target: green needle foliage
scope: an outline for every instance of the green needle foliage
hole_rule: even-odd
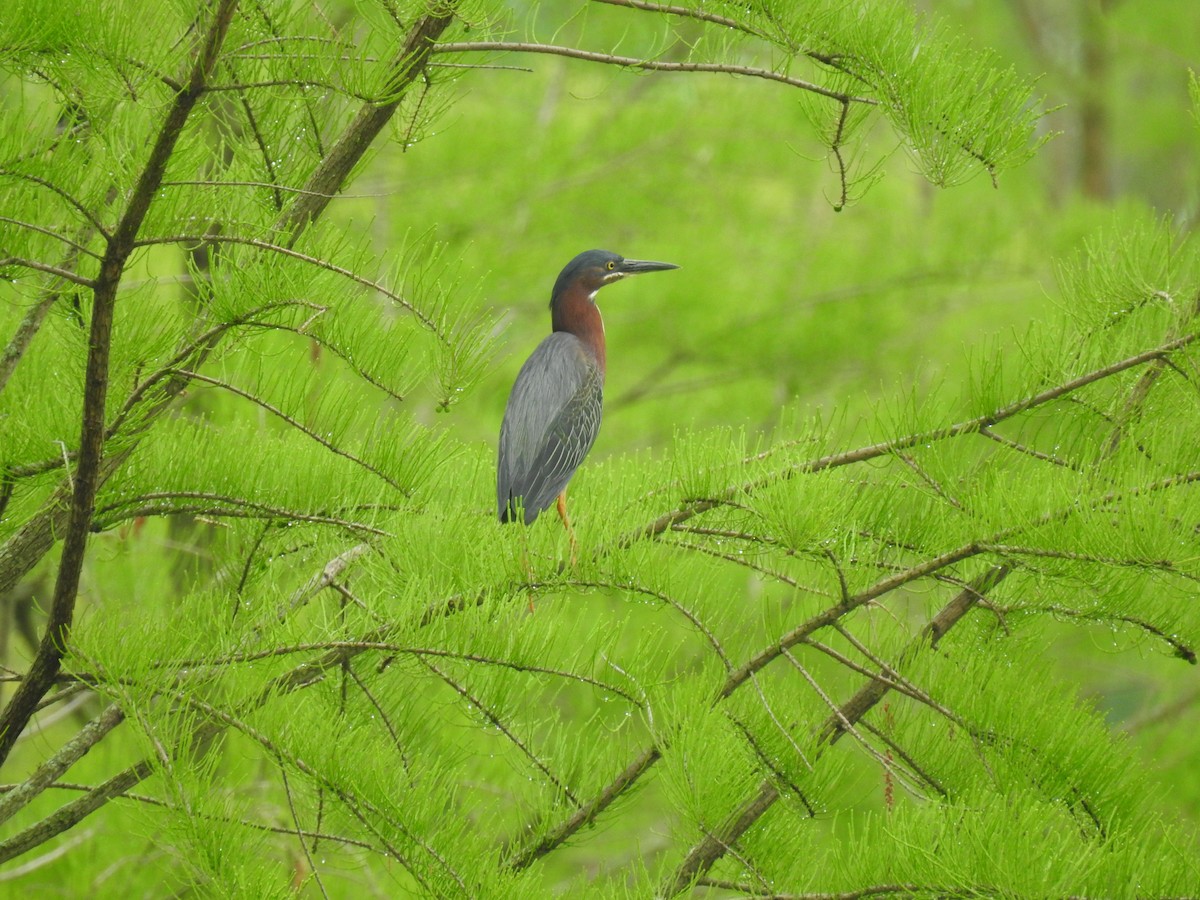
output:
[[[1001,206],[1000,176],[1032,161],[1049,133],[1032,81],[950,28],[897,2],[650,3],[637,0],[516,4],[447,0],[305,3],[204,0],[155,7],[17,0],[0,17],[0,342],[0,884],[21,894],[237,896],[1196,897],[1198,786],[1185,715],[1196,691],[1143,714],[1184,761],[1149,752],[1088,676],[1119,659],[1158,687],[1197,661],[1200,576],[1200,253],[1186,228],[1130,206],[1094,226],[1094,209]],[[612,290],[636,299],[614,316],[606,432],[571,487],[578,553],[549,513],[528,530],[495,522],[493,441],[511,373],[547,318],[522,318],[569,255],[594,244],[683,263],[681,271]],[[1026,270],[1051,273],[1050,249],[1062,250],[1051,304]],[[929,184],[970,193],[932,201]],[[986,339],[998,319],[1018,336]]]

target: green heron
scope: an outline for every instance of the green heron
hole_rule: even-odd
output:
[[[506,522],[522,517],[527,526],[557,498],[557,509],[574,547],[574,537],[566,511],[565,491],[569,481],[589,451],[599,431],[606,364],[604,325],[594,297],[600,288],[634,274],[679,268],[671,263],[633,260],[603,250],[591,250],[574,257],[557,277],[551,296],[552,333],[544,339],[521,368],[507,403],[499,439],[497,492],[499,521]]]

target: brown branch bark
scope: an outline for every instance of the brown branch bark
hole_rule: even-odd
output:
[[[723,828],[714,834],[710,834],[693,849],[678,868],[665,892],[666,896],[674,896],[703,876],[726,851],[781,796],[773,781],[764,780],[757,793],[732,815]],[[913,658],[926,644],[935,649],[942,637],[961,620],[980,599],[1004,580],[1013,570],[1013,565],[1006,563],[988,569],[951,600],[925,627],[916,641],[901,654],[900,665]],[[870,681],[828,718],[820,734],[822,749],[831,746],[883,699],[891,688],[890,680],[880,677]],[[1141,361],[1150,363],[1131,390],[1113,431],[1103,446],[1101,455],[1104,459],[1116,452],[1127,425],[1140,411],[1166,363],[1166,355],[1154,355]],[[1197,657],[1189,648],[1145,622],[1120,616],[1114,617],[1151,631],[1168,640],[1181,658],[1195,665]],[[1170,482],[1196,480],[1191,476],[1185,475]],[[1200,296],[1195,303],[1195,311],[1200,315]],[[976,430],[986,434],[988,423]],[[1109,497],[1099,500],[1099,506],[1109,501]],[[1140,493],[1140,489],[1132,489],[1131,496]]]
[[[732,64],[663,60],[621,56],[614,54],[588,51],[568,46],[525,42],[481,41],[477,42],[448,42],[436,46],[435,53],[497,52],[520,52],[552,55],[626,68],[650,71],[683,72],[702,72],[753,77],[777,82],[834,100],[844,105],[855,103],[871,106],[878,106],[878,100],[836,91],[811,82],[767,69]]]
[[[764,780],[755,794],[730,815],[720,829],[708,835],[692,849],[662,890],[662,896],[676,896],[707,873],[715,862],[780,798],[779,790],[771,780]],[[940,639],[961,620],[980,598],[1006,578],[1011,571],[1009,566],[995,566],[986,571],[956,596],[925,626],[920,635],[901,657],[908,660],[926,646],[935,647]],[[822,750],[831,746],[885,696],[889,689],[887,681],[875,679],[866,685],[829,717],[822,731]],[[813,760],[814,765],[820,757],[820,750]]]
[[[592,822],[662,757],[657,747],[651,746],[638,755],[598,796],[581,807],[573,814],[534,845],[511,857],[508,864],[513,868],[519,870],[527,867],[559,846],[579,830]]]
[[[1068,395],[1084,387],[1149,362],[1165,359],[1172,353],[1185,348],[1200,339],[1200,332],[1191,332],[1154,348],[1084,374],[983,415],[961,421],[947,427],[917,433],[844,452],[829,455],[797,464],[763,478],[730,487],[715,497],[697,500],[660,517],[644,527],[628,534],[619,540],[618,546],[627,546],[640,539],[654,537],[677,525],[739,496],[780,480],[886,456],[914,447],[938,442],[966,434],[973,434],[1017,415]],[[766,451],[748,461],[763,459],[772,451]]]
[[[365,104],[329,155],[324,158],[305,186],[301,195],[277,221],[275,231],[286,235],[285,245],[293,244],[303,229],[321,214],[398,106],[398,98],[385,105]],[[44,557],[67,526],[70,485],[64,480],[38,512],[0,548],[0,593],[9,590]],[[411,60],[401,52],[392,62],[393,74],[391,83],[398,92],[416,78],[428,60],[429,43],[436,39],[448,25],[458,0],[448,0],[438,10],[417,22],[403,44],[419,56]],[[163,378],[158,386],[159,398],[144,415],[141,430],[145,429],[190,383],[185,377]],[[103,458],[100,484],[122,465],[132,449],[132,444],[120,454]],[[210,338],[195,350],[196,359],[202,359],[222,337],[226,329],[211,331]],[[94,223],[99,231],[107,236],[100,223]],[[272,253],[274,244],[263,248]],[[387,112],[382,121],[378,113]]]
[[[350,172],[394,115],[406,89],[426,68],[430,54],[434,51],[435,43],[451,22],[459,0],[446,0],[418,22],[409,32],[404,43],[390,64],[392,75],[388,85],[389,98],[384,103],[364,102],[355,119],[333,147],[277,224],[276,229],[283,236],[283,243],[291,247],[305,227],[322,213],[334,195],[339,191]]]
[[[95,719],[90,722],[73,738],[65,743],[54,756],[44,762],[30,777],[0,798],[0,823],[5,822],[51,785],[124,719],[124,712],[115,704],[109,706]]]
[[[58,673],[71,628],[81,572],[101,470],[109,362],[116,297],[128,257],[184,127],[212,72],[238,0],[220,0],[191,70],[187,85],[173,100],[123,215],[109,240],[94,287],[79,454],[73,480],[70,509],[48,621],[37,654],[23,682],[0,717],[0,767],[4,763],[21,732]]]

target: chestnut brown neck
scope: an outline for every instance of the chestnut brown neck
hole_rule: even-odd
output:
[[[606,369],[606,354],[604,328],[601,314],[594,300],[594,292],[590,294],[581,284],[575,284],[554,299],[551,305],[553,331],[570,333],[577,337],[594,358],[603,374]]]

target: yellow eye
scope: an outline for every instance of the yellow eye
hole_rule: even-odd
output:
[[[611,271],[615,269],[615,262],[611,260],[606,263],[607,269]]]

